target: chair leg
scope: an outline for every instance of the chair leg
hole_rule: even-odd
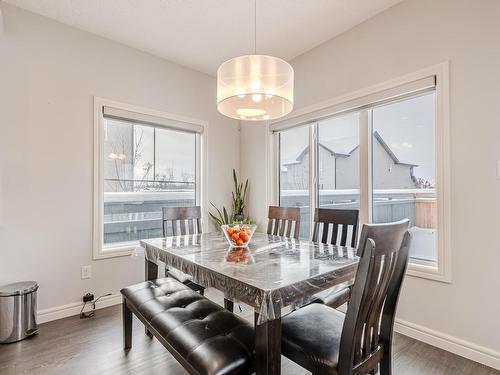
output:
[[[132,345],[132,314],[131,310],[127,307],[126,302],[124,298],[122,305],[123,330],[123,334],[124,348],[126,350],[130,349]]]
[[[202,296],[204,296],[204,290],[206,289],[203,288],[199,290],[199,294]]]
[[[228,299],[224,298],[224,308],[229,311],[232,312],[234,311],[234,305],[233,301]]]
[[[384,352],[382,359],[380,363],[380,374],[383,375],[392,375],[392,354],[391,347],[390,342],[388,346],[384,345],[384,350],[386,346],[389,349],[385,351]]]

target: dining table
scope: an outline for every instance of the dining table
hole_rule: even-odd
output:
[[[226,300],[248,305],[255,310],[255,369],[257,374],[281,374],[281,316],[288,310],[298,308],[313,301],[315,294],[340,285],[351,282],[354,278],[359,260],[355,248],[324,244],[255,232],[248,247],[231,247],[221,232],[206,233],[150,239],[139,241],[145,250],[145,276],[147,281],[158,278],[158,266],[174,268],[190,276],[194,282],[208,288],[215,288],[223,292]]]

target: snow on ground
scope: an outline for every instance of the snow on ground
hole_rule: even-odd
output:
[[[437,246],[436,229],[428,229],[416,227],[411,227],[409,231],[411,235],[410,257],[424,260],[429,261],[437,261]]]

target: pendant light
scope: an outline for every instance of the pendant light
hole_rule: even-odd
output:
[[[294,71],[292,67],[285,61],[276,57],[257,54],[257,32],[256,28],[257,8],[256,0],[254,0],[254,54],[235,57],[223,63],[217,71],[217,108],[219,112],[228,117],[248,121],[256,121],[277,119],[286,115],[292,111],[293,105]]]

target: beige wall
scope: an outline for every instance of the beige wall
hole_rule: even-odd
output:
[[[87,290],[99,294],[118,291],[121,287],[142,280],[144,263],[138,258],[124,257],[92,262],[93,117],[93,95],[208,121],[208,167],[209,173],[207,198],[218,204],[230,204],[231,169],[239,167],[238,123],[218,114],[215,105],[215,82],[213,78],[93,35],[55,22],[2,3],[5,30],[0,36],[0,205],[2,209],[0,227],[0,284],[21,280],[37,280],[40,284],[38,309],[43,310],[81,301],[81,297]],[[80,266],[92,264],[92,279],[80,280]]]
[[[451,68],[451,171],[452,193],[451,199],[452,283],[448,284],[412,277],[406,277],[397,316],[418,329],[413,335],[500,368],[500,296],[500,247],[494,237],[500,223],[500,181],[496,176],[496,161],[500,159],[500,48],[500,0],[407,0],[343,34],[293,60],[296,79],[295,87],[296,109],[358,90],[448,60]],[[261,165],[266,159],[264,139],[266,135],[265,125],[243,124],[242,138],[254,140],[247,148],[252,150],[252,164]],[[242,156],[242,166],[253,184],[262,181],[265,168],[250,168],[245,163],[251,159]],[[265,191],[261,197],[252,196],[252,213],[265,223],[263,205],[269,192]]]

